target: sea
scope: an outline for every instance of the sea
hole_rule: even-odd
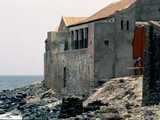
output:
[[[11,75],[9,76],[0,76],[0,91],[10,89],[8,90],[13,90],[11,89],[22,87],[33,84],[34,83],[39,82],[43,80],[43,76],[39,75],[31,75],[21,76],[23,75],[19,76],[15,76]]]

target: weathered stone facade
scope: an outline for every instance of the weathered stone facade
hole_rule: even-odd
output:
[[[103,21],[101,21],[95,22],[95,40],[94,38],[95,44],[95,70],[95,76],[96,80],[105,80],[114,77],[129,75],[133,73],[132,71],[128,69],[128,67],[133,66],[132,49],[132,42],[134,34],[135,20],[135,13],[134,9],[135,5],[133,5],[133,6],[123,11],[118,12],[109,18]],[[121,26],[122,25],[120,25],[123,20],[124,23],[124,27],[122,31]],[[129,28],[127,31],[127,21],[129,21]],[[105,42],[109,42],[107,46]],[[107,21],[111,21],[112,22],[107,22]],[[102,67],[102,66],[106,66],[107,67]]]
[[[92,57],[88,54],[88,50],[87,49],[83,49],[83,50],[74,51],[63,53],[61,55],[61,61],[66,70],[66,82],[64,86],[63,93],[66,95],[74,95],[72,94],[81,95],[87,95],[90,90],[93,78],[94,71],[94,66]],[[63,73],[65,72],[63,71],[59,71]],[[64,69],[63,66],[62,68]],[[63,75],[65,75],[64,73]]]
[[[60,94],[69,95],[87,95],[97,86],[99,82],[104,82],[110,78],[124,76],[133,74],[134,70],[128,68],[134,67],[133,50],[133,43],[136,21],[148,21],[151,19],[156,20],[160,18],[160,14],[157,14],[159,0],[156,0],[153,2],[150,0],[122,0],[115,4],[109,6],[99,12],[88,18],[77,23],[69,24],[65,23],[67,20],[62,19],[59,27],[59,31],[55,32],[48,32],[48,38],[46,41],[45,64],[45,78],[47,87],[57,90]],[[156,13],[154,17],[151,16],[155,11]],[[150,11],[152,14],[145,13]],[[150,5],[151,9],[147,9]]]
[[[145,21],[156,20],[156,21],[160,20],[160,9],[159,4],[160,6],[160,1],[158,0],[137,0],[137,20],[140,21]]]
[[[144,74],[143,91],[143,103],[144,105],[148,105],[159,104],[160,102],[160,26],[159,22],[153,22],[153,21],[149,23],[149,24],[146,28],[147,48],[146,46],[145,53],[145,68]]]

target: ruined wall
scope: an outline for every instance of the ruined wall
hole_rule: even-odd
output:
[[[134,4],[126,10],[118,11],[113,15],[103,20],[99,21],[71,27],[66,29],[67,32],[51,33],[53,34],[48,36],[49,48],[50,48],[45,54],[45,68],[46,78],[49,82],[48,81],[48,86],[55,89],[60,92],[64,93],[73,94],[88,94],[91,88],[95,86],[97,81],[107,79],[113,77],[117,77],[129,75],[133,74],[133,70],[129,68],[134,67],[133,52],[133,48],[132,43],[134,38],[135,24],[136,20],[148,21],[149,20],[156,20],[160,18],[160,14],[159,13],[160,9],[158,8],[159,0],[140,0]],[[88,49],[82,49],[72,50],[71,40],[70,36],[69,31],[81,29],[87,27],[89,31],[88,39],[89,37],[88,44]],[[64,51],[64,44],[65,40],[68,40],[68,47],[69,47],[68,51]],[[66,68],[66,77],[65,75],[66,82],[64,82],[64,68]]]
[[[63,77],[59,78],[60,82],[62,80],[64,84],[64,66],[67,70],[66,79],[67,80],[66,82],[63,90],[62,93],[66,95],[88,95],[90,91],[91,86],[90,86],[93,79],[94,70],[93,65],[93,60],[89,54],[88,53],[88,49],[84,49],[80,50],[77,50],[67,51],[63,53],[60,54],[60,58],[61,58],[60,62],[63,64],[59,65],[59,73],[63,73],[58,76],[62,76]]]
[[[160,3],[160,0],[138,0],[137,3],[137,12],[136,17],[137,15],[137,21],[145,21],[156,20],[160,20],[160,5],[159,7]]]
[[[61,70],[63,74],[63,68],[66,67],[68,71],[67,71],[69,75],[68,74],[67,79],[66,88],[64,88],[62,93],[66,94],[65,95],[69,94],[80,95],[87,95],[91,92],[95,85],[94,76],[94,46],[93,48],[94,42],[93,43],[94,37],[94,28],[93,30],[94,25],[91,23],[92,24],[87,24],[76,26],[71,27],[70,26],[69,31],[81,30],[80,29],[88,28],[88,48],[74,49],[72,49],[71,42],[71,38],[68,39],[69,46],[69,50],[64,52],[65,53],[61,53],[61,58],[63,65],[61,69]]]
[[[49,71],[50,62],[49,53],[47,50],[44,54],[44,76],[45,82],[45,86],[48,87],[49,77],[50,74]]]
[[[115,15],[111,16],[105,20],[95,22],[94,44],[95,48],[95,78],[97,81],[109,78],[123,76],[129,75],[133,74],[133,70],[128,69],[133,66],[134,62],[133,61],[133,49],[132,42],[134,37],[135,23],[135,4],[129,8],[123,11],[119,12],[118,11]]]
[[[63,52],[64,50],[64,42],[67,38],[68,40],[68,33],[66,32],[49,32],[48,35],[47,43],[48,43],[46,47],[48,48],[48,49],[45,54],[45,80],[47,81],[46,84],[47,87],[50,88],[57,90],[57,92],[60,92],[62,88],[63,84],[61,81],[58,81],[58,73],[57,75],[58,70],[59,56],[58,57],[59,52]]]
[[[134,62],[133,61],[133,49],[132,42],[134,37],[135,23],[135,4],[134,4],[129,8],[120,12],[117,12],[115,15],[111,16],[104,20],[96,22],[94,27],[95,29],[94,37],[95,57],[95,80],[97,81],[101,81],[114,77],[124,76],[133,74],[133,70],[128,69],[133,66]]]
[[[145,50],[144,72],[143,89],[143,105],[148,105],[159,104],[160,102],[160,46],[160,25],[157,21],[158,24],[152,23],[150,23],[150,26],[146,28],[147,35],[146,36],[148,41],[147,46]]]
[[[115,33],[114,31],[112,35],[115,36],[115,61],[116,59],[115,68],[115,75],[116,77],[129,75],[133,74],[133,70],[128,69],[131,67],[133,67],[134,62],[133,59],[133,48],[132,43],[134,38],[135,22],[135,5],[134,3],[131,7],[123,11],[119,12],[115,15],[116,22]]]
[[[102,81],[113,77],[114,76],[115,60],[115,53],[114,48],[115,36],[114,37],[115,29],[115,19],[116,18],[112,17],[98,22],[95,22],[94,31],[94,38],[95,56],[95,79],[98,83],[98,81]]]
[[[50,88],[54,89],[61,94],[66,95],[88,95],[94,83],[94,65],[93,60],[94,62],[93,55],[93,50],[91,38],[90,39],[88,44],[89,44],[88,48],[78,49],[72,50],[71,43],[71,37],[68,29],[66,32],[49,32],[46,46],[45,59],[45,78],[47,87]],[[81,26],[72,27],[70,30],[75,30],[80,29],[89,26],[83,25]],[[66,39],[68,42],[68,48],[65,52],[64,48]]]

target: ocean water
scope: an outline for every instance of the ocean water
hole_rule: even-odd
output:
[[[42,81],[43,80],[43,76],[0,76],[0,92],[1,90],[12,89],[22,87],[28,85],[30,85],[36,82]]]

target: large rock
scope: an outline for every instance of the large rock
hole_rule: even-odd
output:
[[[63,118],[76,117],[78,115],[82,114],[83,112],[83,100],[77,97],[72,97],[70,98],[63,98],[62,103],[62,104],[60,112],[59,118]]]
[[[0,109],[0,114],[5,114],[6,110],[4,109]]]
[[[0,100],[0,105],[3,104],[3,101]]]
[[[84,109],[85,112],[91,111],[95,111],[100,109],[101,106],[108,106],[108,103],[103,103],[103,102],[99,100],[95,100],[97,101],[94,101],[88,104]]]

